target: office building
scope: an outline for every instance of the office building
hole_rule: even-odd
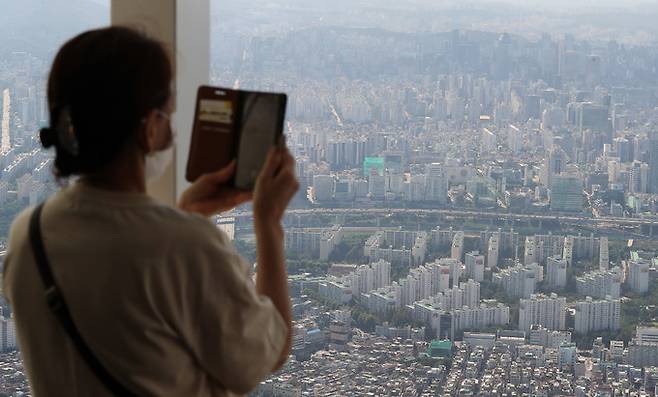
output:
[[[334,185],[335,177],[328,175],[314,175],[313,178],[313,191],[314,199],[319,202],[333,200],[334,194]]]
[[[540,178],[543,185],[550,189],[552,189],[554,177],[567,170],[568,156],[561,147],[553,146],[548,152],[543,165]]]
[[[446,178],[445,171],[442,164],[436,163],[427,164],[426,171],[426,186],[427,190],[426,195],[426,200],[436,202],[439,204],[443,205],[447,203],[448,182]]]
[[[558,347],[558,365],[561,371],[568,372],[573,372],[576,364],[577,353],[576,344],[574,343],[569,343],[567,344],[563,344]]]
[[[14,350],[17,348],[17,344],[15,322],[13,317],[6,318],[3,315],[0,319],[0,350],[3,352]]]
[[[347,349],[347,345],[351,338],[352,329],[351,326],[352,320],[350,310],[337,310],[332,312],[329,327],[328,344],[329,348],[338,351],[344,351]],[[307,335],[307,339],[314,339],[312,338],[325,339],[321,335],[321,331],[319,329],[311,331]]]
[[[553,176],[551,185],[550,196],[550,205],[551,211],[566,212],[580,212],[583,207],[583,195],[582,180],[578,175],[561,174]]]
[[[638,326],[636,329],[636,334],[628,346],[627,357],[628,364],[638,368],[658,366],[658,327],[642,327]]]
[[[647,148],[649,160],[648,165],[648,170],[649,174],[648,176],[647,191],[654,194],[658,193],[658,132],[653,132],[650,137],[647,143],[649,148]]]
[[[377,172],[373,170],[368,177],[368,195],[371,200],[382,200],[385,198],[386,190],[386,175],[381,175]]]
[[[567,331],[551,330],[536,324],[532,325],[528,333],[528,343],[530,344],[542,346],[546,348],[556,349],[562,345],[571,343],[571,332]]]
[[[472,348],[479,347],[483,347],[486,351],[492,349],[495,344],[496,340],[496,335],[493,333],[484,333],[468,332],[464,332],[463,339],[463,343],[467,345]]]

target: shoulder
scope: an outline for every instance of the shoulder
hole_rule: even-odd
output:
[[[29,227],[30,218],[36,207],[29,207],[24,209],[16,216],[12,222],[9,232],[9,237],[8,244],[10,250],[21,242],[27,240],[27,236]]]
[[[213,220],[194,213],[190,213],[168,206],[162,205],[154,208],[153,210],[158,222],[162,227],[167,229],[179,242],[194,246],[200,243],[227,244],[231,244],[225,233],[218,228]]]
[[[166,228],[170,230],[169,238],[162,239],[163,243],[168,245],[163,251],[166,257],[167,269],[179,279],[194,280],[193,284],[198,293],[213,291],[219,282],[223,283],[232,280],[237,285],[243,283],[236,280],[247,280],[250,273],[250,267],[238,252],[229,237],[210,219],[194,214],[187,213],[171,207],[158,209],[162,212],[161,217],[171,224]],[[201,287],[207,283],[211,283],[205,288]]]
[[[232,262],[239,261],[238,254],[226,233],[219,229],[213,220],[196,214],[190,213],[171,207],[162,205],[152,210],[154,225],[150,228],[155,233],[159,234],[157,240],[168,245],[168,250],[172,255],[176,251],[176,256],[201,259],[206,258],[213,261]]]
[[[12,264],[18,256],[27,252],[29,243],[28,232],[30,218],[34,210],[34,206],[23,210],[15,217],[10,227],[6,257],[2,265],[2,279],[3,291],[6,298],[11,301],[10,297],[13,290],[11,283],[8,282],[11,268],[17,267]]]

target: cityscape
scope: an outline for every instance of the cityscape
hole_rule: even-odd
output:
[[[658,237],[658,112],[658,34],[645,20],[658,17],[658,8],[638,2],[609,24],[617,5],[588,20],[586,6],[554,14],[535,4],[515,12],[503,1],[494,13],[488,1],[465,7],[410,2],[407,6],[358,1],[353,4],[339,1],[332,5],[260,0],[249,6],[213,3],[211,84],[288,93],[286,129],[288,147],[295,157],[301,188],[285,218],[285,245],[294,320],[293,348],[288,362],[249,395],[256,396],[654,396],[658,394]],[[0,251],[5,252],[8,228],[17,212],[46,198],[61,187],[52,175],[52,154],[40,148],[35,132],[48,120],[45,83],[53,49],[0,53],[1,130],[0,160]],[[17,349],[11,309],[3,300],[0,322],[0,396],[30,396]],[[252,214],[248,205],[217,217],[217,226],[227,232],[242,255],[257,268]],[[97,12],[98,25],[107,11],[99,2],[80,1],[81,13]],[[590,28],[576,29],[580,16]],[[637,27],[626,22],[637,17]]]

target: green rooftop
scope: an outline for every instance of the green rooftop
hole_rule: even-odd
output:
[[[434,358],[438,357],[451,358],[453,351],[453,343],[449,340],[432,340],[428,349],[427,353],[430,357]]]

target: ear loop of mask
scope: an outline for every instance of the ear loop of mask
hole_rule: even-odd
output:
[[[158,117],[161,117],[168,121],[169,141],[164,148],[155,149],[152,151],[161,151],[166,150],[173,146],[175,141],[176,135],[175,131],[173,129],[171,124],[172,120],[171,116],[164,111],[160,109],[154,109]],[[147,120],[142,117],[141,124],[145,125]]]
[[[171,116],[162,110],[160,109],[156,109],[156,113],[161,117],[168,121],[169,142],[167,146],[164,148],[166,149],[174,145],[177,135],[175,130],[172,125],[173,121]]]

